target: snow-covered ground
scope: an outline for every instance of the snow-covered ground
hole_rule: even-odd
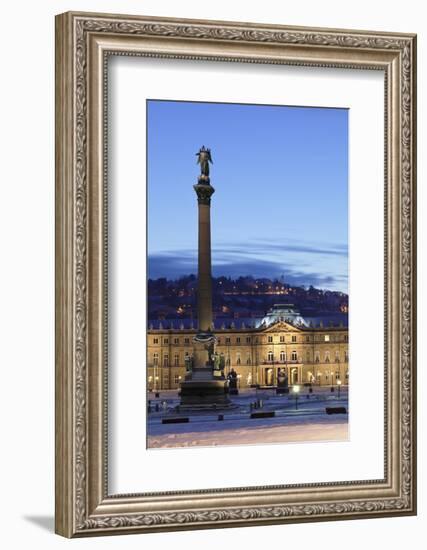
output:
[[[159,411],[149,413],[147,444],[148,448],[159,448],[280,443],[348,440],[348,414],[327,415],[324,408],[332,406],[344,406],[348,409],[348,400],[347,391],[342,391],[339,399],[336,392],[332,394],[329,388],[316,388],[311,395],[306,389],[300,394],[296,404],[294,395],[278,396],[270,390],[265,392],[252,390],[242,391],[238,397],[233,397],[233,402],[238,406],[234,410],[211,413],[194,413],[176,412],[175,408],[179,401],[176,392],[161,392],[159,399],[151,400],[152,411],[155,411],[155,404],[159,403]],[[255,410],[275,411],[275,417],[259,419],[250,418],[250,404],[258,399],[262,401],[262,408]],[[172,416],[189,417],[189,423],[162,424],[162,418]],[[219,414],[225,415],[223,420],[218,419]]]

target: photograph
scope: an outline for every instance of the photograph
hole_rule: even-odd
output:
[[[349,109],[341,108],[162,100],[154,98],[146,101],[147,130],[147,354],[146,371],[147,449],[349,441],[350,374],[349,343],[348,186]]]

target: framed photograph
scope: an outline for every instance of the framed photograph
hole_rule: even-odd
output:
[[[56,533],[69,537],[407,515],[416,514],[416,261],[415,204],[416,36],[407,34],[68,12],[56,17]]]

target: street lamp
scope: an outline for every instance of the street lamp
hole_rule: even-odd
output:
[[[338,389],[338,399],[340,399],[340,392],[341,384],[342,384],[341,380],[339,380],[337,381]]]
[[[295,410],[299,409],[298,408],[298,397],[300,389],[300,387],[298,385],[294,385],[293,388],[293,392],[295,396]]]

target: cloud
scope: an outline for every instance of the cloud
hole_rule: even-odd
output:
[[[284,277],[285,282],[291,285],[299,286],[312,285],[316,287],[346,291],[348,277],[346,273],[331,273],[327,270],[321,271],[311,268],[317,265],[322,265],[317,258],[307,261],[311,255],[340,256],[344,261],[347,256],[347,248],[341,245],[326,247],[315,247],[298,244],[284,245],[279,243],[259,241],[248,243],[233,243],[215,247],[212,252],[213,262],[213,276],[248,276],[272,278]],[[172,279],[185,275],[197,273],[197,250],[185,250],[161,252],[149,255],[149,278],[166,277]],[[291,262],[285,257],[301,253],[306,261]],[[291,263],[299,268],[291,267]]]

